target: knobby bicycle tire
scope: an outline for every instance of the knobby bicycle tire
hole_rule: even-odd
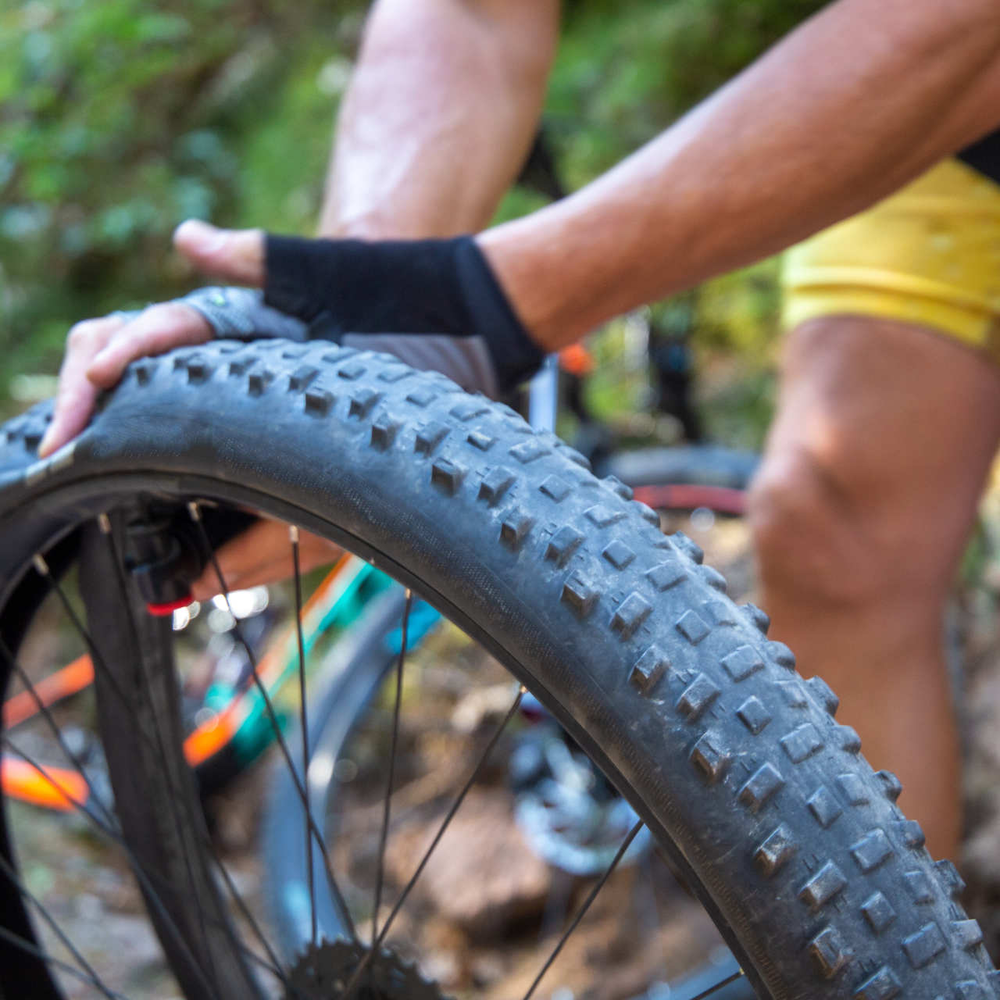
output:
[[[723,580],[684,536],[663,537],[655,512],[635,502],[620,481],[594,479],[581,458],[551,434],[533,432],[511,409],[464,393],[444,376],[416,373],[392,358],[333,346],[258,341],[249,345],[222,342],[135,363],[76,444],[39,463],[30,460],[46,417],[42,409],[5,426],[0,461],[0,633],[13,648],[40,589],[31,556],[46,549],[57,562],[60,538],[118,498],[151,492],[180,499],[213,496],[261,509],[339,541],[409,586],[477,640],[535,694],[628,799],[712,915],[761,998],[966,999],[995,996],[996,979],[977,928],[955,900],[962,884],[952,864],[931,860],[919,829],[894,804],[900,788],[893,774],[871,771],[852,728],[835,723],[836,698],[820,679],[801,680],[788,647],[766,640],[767,615],[727,599]],[[13,997],[16,993],[26,958],[0,943],[0,984]],[[6,926],[28,927],[9,881],[0,877],[0,911]],[[136,780],[134,808],[153,808]],[[0,852],[11,858],[8,830],[1,827]]]

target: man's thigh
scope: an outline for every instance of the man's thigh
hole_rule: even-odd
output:
[[[784,265],[785,316],[790,325],[777,413],[769,440],[762,477],[815,490],[817,512],[839,536],[832,543],[865,550],[874,558],[896,558],[909,546],[909,566],[933,576],[943,574],[961,549],[1000,431],[1000,187],[963,165],[949,160],[878,206],[790,250]]]

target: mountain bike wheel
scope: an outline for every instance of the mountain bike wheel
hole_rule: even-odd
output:
[[[722,515],[742,515],[745,510],[745,491],[759,463],[759,456],[752,452],[715,445],[695,444],[673,447],[649,448],[618,452],[609,456],[602,465],[601,473],[614,476],[634,489],[636,497],[655,509],[692,510],[704,508]]]
[[[535,434],[508,409],[465,394],[444,377],[416,374],[392,358],[323,345],[220,343],[136,363],[76,444],[43,462],[30,462],[45,415],[38,412],[7,426],[0,464],[0,627],[8,676],[28,619],[53,581],[77,561],[90,616],[109,631],[89,636],[101,685],[100,719],[122,834],[171,964],[187,996],[264,996],[255,969],[272,962],[285,995],[296,995],[287,958],[254,953],[223,895],[191,801],[191,782],[179,750],[169,626],[147,616],[121,561],[131,507],[166,507],[201,528],[215,503],[252,509],[325,535],[388,571],[478,641],[540,701],[625,796],[711,915],[760,997],[987,997],[995,981],[976,927],[953,901],[961,881],[949,863],[935,865],[922,846],[922,834],[894,806],[899,782],[865,763],[854,731],[833,722],[836,700],[822,681],[798,679],[788,648],[765,640],[766,615],[728,600],[724,582],[684,537],[664,538],[655,512],[635,503],[620,482],[595,480],[553,435]],[[0,831],[1,985],[11,996],[59,996],[29,914],[31,888],[17,872],[7,823]],[[356,941],[356,963],[320,989],[315,955],[299,956],[293,971],[307,996],[349,994],[371,970],[385,996],[412,972]],[[108,626],[112,605],[126,612],[123,626]]]

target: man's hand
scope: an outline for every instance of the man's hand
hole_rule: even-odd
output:
[[[98,394],[118,382],[128,364],[141,357],[160,354],[182,345],[203,343],[212,337],[212,329],[204,316],[195,309],[180,302],[169,302],[150,306],[133,319],[121,313],[84,321],[71,328],[60,374],[53,419],[39,447],[40,458],[49,455],[82,431],[91,416]],[[229,231],[221,230],[200,221],[190,220],[179,226],[174,235],[174,244],[180,252],[205,273],[237,284],[259,286],[264,282],[264,236],[260,230]]]
[[[38,450],[43,458],[76,436],[87,424],[99,393],[116,385],[129,363],[142,357],[164,353],[178,346],[206,342],[213,334],[208,320],[197,310],[179,301],[152,305],[133,318],[120,313],[81,322],[70,331],[60,377],[53,420]],[[224,231],[198,221],[187,221],[176,230],[173,241],[178,250],[205,273],[240,285],[261,286],[264,281],[264,238],[260,230]],[[218,561],[229,589],[250,587],[291,576],[293,568],[286,524],[263,520],[219,550]],[[300,564],[303,572],[334,561],[340,551],[336,545],[306,532],[300,533]],[[206,600],[221,591],[212,565],[192,587],[194,598]]]
[[[191,220],[177,229],[175,246],[202,271],[241,286],[267,286],[262,303],[245,289],[202,289],[187,298],[150,307],[135,317],[114,315],[80,324],[72,330],[61,372],[54,417],[39,451],[44,458],[84,429],[100,391],[116,384],[132,360],[207,341],[216,329],[241,335],[267,334],[259,323],[268,312],[282,323],[319,325],[325,334],[348,345],[386,350],[417,367],[440,370],[467,388],[493,390],[512,386],[540,364],[543,354],[524,329],[472,237],[414,241],[311,240],[294,237],[266,237],[260,230],[226,231]],[[223,572],[231,586],[246,586],[289,574],[290,557],[283,529],[262,525],[219,551]],[[329,545],[310,537],[303,551],[303,564],[309,568],[332,558]],[[194,587],[197,596],[208,596],[219,584],[207,573]],[[255,301],[242,315],[245,327],[234,321],[241,311],[233,302],[240,293]]]

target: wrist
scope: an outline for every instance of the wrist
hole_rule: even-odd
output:
[[[537,370],[545,354],[525,330],[474,239],[468,236],[445,239],[405,240],[307,239],[269,235],[265,245],[267,282],[264,303],[308,323],[310,334],[344,342],[344,338],[392,335],[464,342],[464,348],[483,357],[494,373],[487,383],[502,390],[514,386]]]
[[[545,353],[551,353],[580,339],[591,327],[580,324],[570,308],[564,293],[565,281],[552,280],[544,269],[539,267],[539,260],[517,229],[516,221],[481,233],[474,238],[496,281],[527,334]]]

